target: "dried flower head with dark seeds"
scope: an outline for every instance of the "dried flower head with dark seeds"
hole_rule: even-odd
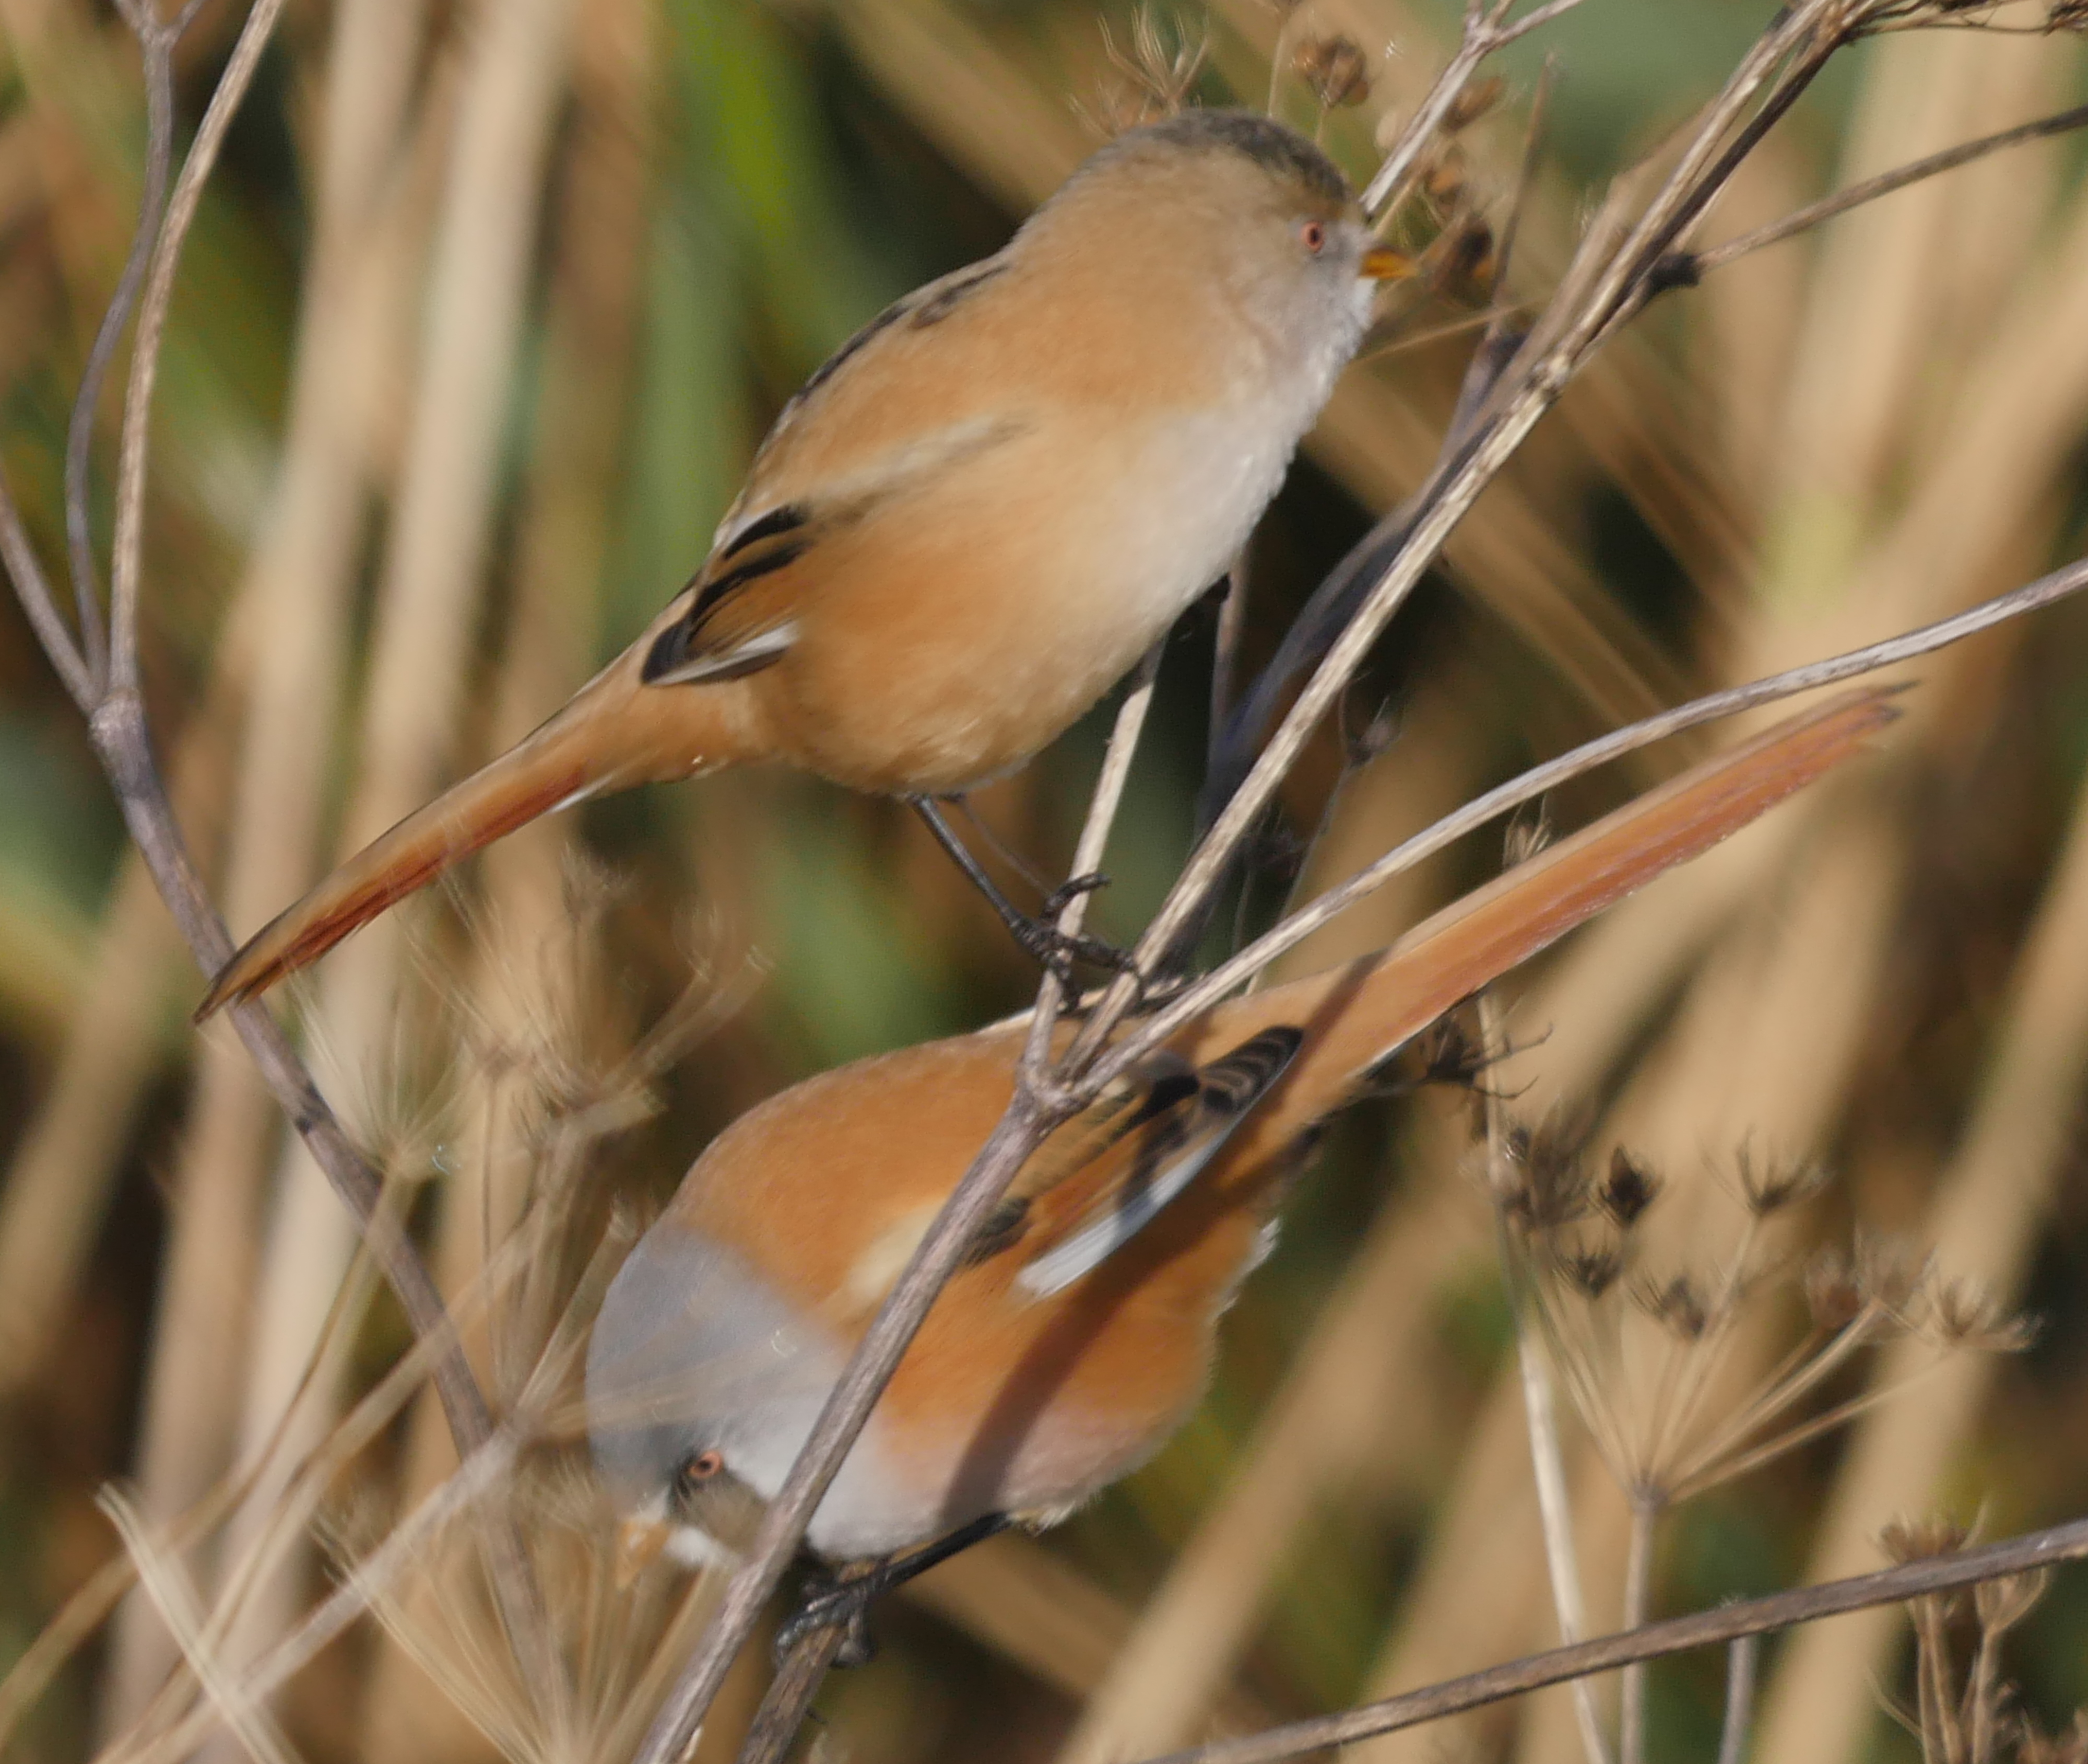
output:
[[[1370,84],[1367,59],[1360,46],[1345,35],[1306,41],[1299,45],[1293,58],[1294,70],[1305,81],[1320,106],[1327,110],[1362,104],[1368,96]]]
[[[1591,1210],[1587,1179],[1581,1161],[1581,1134],[1573,1124],[1555,1116],[1533,1128],[1522,1123],[1511,1123],[1504,1137],[1505,1185],[1495,1197],[1497,1205],[1525,1230],[1539,1235],[1554,1231],[1585,1218]]]
[[[1625,1270],[1625,1261],[1621,1246],[1612,1243],[1564,1250],[1554,1255],[1551,1265],[1565,1284],[1590,1302],[1600,1299],[1615,1283]]]
[[[1855,1240],[1852,1258],[1854,1274],[1868,1301],[1902,1319],[1919,1299],[1932,1269],[1932,1260],[1928,1256],[1916,1254],[1906,1243],[1875,1234],[1859,1232]]]
[[[1658,1198],[1664,1184],[1652,1169],[1619,1145],[1612,1150],[1608,1170],[1596,1193],[1598,1205],[1622,1230],[1629,1231]]]
[[[1447,238],[1430,278],[1435,290],[1448,297],[1483,299],[1491,293],[1494,263],[1494,234],[1486,222],[1473,215],[1461,219]]]
[[[1487,1052],[1463,1015],[1455,1013],[1440,1019],[1414,1043],[1419,1065],[1419,1082],[1436,1082],[1466,1089],[1474,1088],[1490,1063]]]
[[[1445,133],[1456,134],[1478,120],[1497,106],[1507,90],[1505,78],[1497,75],[1473,82],[1457,96],[1446,115],[1443,125]]]
[[[1665,1281],[1643,1282],[1632,1291],[1633,1300],[1645,1314],[1684,1340],[1694,1341],[1703,1336],[1712,1321],[1710,1306],[1690,1277],[1687,1274],[1676,1275]]]
[[[1759,1158],[1752,1148],[1744,1144],[1735,1157],[1735,1174],[1743,1202],[1756,1218],[1766,1218],[1812,1198],[1825,1185],[1825,1171],[1815,1163]]]
[[[1427,163],[1421,176],[1420,186],[1424,197],[1440,212],[1448,212],[1457,207],[1466,188],[1467,172],[1464,154],[1454,146],[1445,146]]]

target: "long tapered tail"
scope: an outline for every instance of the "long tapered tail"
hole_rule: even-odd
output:
[[[1895,716],[1891,688],[1861,688],[1788,719],[1739,747],[1705,762],[1554,846],[1444,909],[1380,954],[1239,1000],[1226,1015],[1228,1040],[1273,1022],[1325,1023],[1291,1073],[1282,1111],[1288,1119],[1312,1120],[1339,1106],[1362,1077],[1453,1006],[1654,878],[1707,850],[1866,747]]]
[[[195,1015],[199,1022],[228,1004],[256,995],[316,960],[349,934],[469,855],[545,814],[595,794],[688,775],[712,762],[697,758],[706,751],[689,726],[694,696],[686,694],[670,709],[631,679],[626,657],[610,666],[531,735],[367,845],[253,936],[217,974]],[[682,726],[665,726],[668,713]]]

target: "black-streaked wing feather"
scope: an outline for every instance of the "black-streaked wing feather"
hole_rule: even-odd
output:
[[[1302,1032],[1286,1025],[1264,1030],[1218,1059],[1192,1071],[1178,1060],[1156,1062],[1137,1085],[1103,1100],[1054,1136],[1019,1180],[981,1240],[984,1254],[1021,1253],[1016,1284],[1032,1298],[1048,1297],[1091,1271],[1131,1242],[1192,1185],[1282,1075],[1303,1041]]]
[[[1019,425],[962,417],[893,448],[887,462],[861,461],[845,474],[845,487],[830,496],[777,495],[775,479],[791,476],[786,460],[807,416],[849,378],[875,359],[880,341],[935,327],[1007,268],[1003,259],[967,267],[910,293],[863,326],[838,349],[786,405],[751,466],[747,490],[722,523],[713,552],[682,591],[687,606],[654,640],[640,672],[648,685],[696,684],[735,678],[772,665],[787,653],[798,636],[794,616],[804,589],[801,563],[816,569],[821,543],[868,517],[905,489],[1014,433]]]

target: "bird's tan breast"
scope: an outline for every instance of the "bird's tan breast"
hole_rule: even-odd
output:
[[[794,762],[853,787],[890,792],[958,790],[1012,769],[1047,743],[1093,703],[1224,570],[1280,481],[1301,421],[1269,387],[1261,354],[1207,290],[1182,287],[1162,261],[1142,280],[1116,267],[1106,279],[1047,253],[1011,263],[924,327],[903,314],[866,342],[779,429],[755,469],[749,505],[844,503],[853,511],[790,574],[802,597],[799,641],[785,658],[750,682],[775,745]]]

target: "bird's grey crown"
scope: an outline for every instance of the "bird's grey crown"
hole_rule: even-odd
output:
[[[1121,139],[1126,141],[1141,139],[1188,146],[1217,144],[1235,149],[1269,170],[1292,178],[1332,203],[1345,205],[1352,198],[1351,186],[1341,172],[1316,145],[1291,129],[1257,113],[1238,109],[1191,108],[1169,119],[1133,131]]]
[[[785,1299],[732,1252],[667,1219],[657,1223],[635,1248],[610,1286],[589,1341],[586,1381],[589,1437],[597,1466],[614,1500],[627,1510],[671,1484],[678,1466],[694,1453],[717,1447],[730,1460],[745,1431],[802,1409],[832,1381],[832,1351],[798,1324]]]

